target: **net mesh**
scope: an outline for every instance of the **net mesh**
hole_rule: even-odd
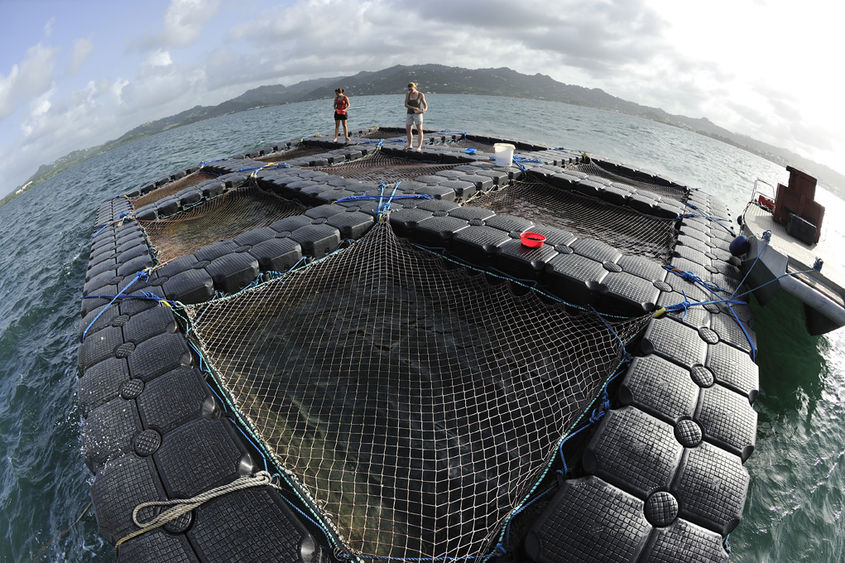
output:
[[[419,249],[394,235],[388,223],[381,223],[350,247],[283,277],[227,298],[189,308],[193,335],[221,386],[287,475],[293,474],[351,554],[410,559],[472,558],[490,552],[509,514],[535,486],[556,453],[557,443],[599,392],[621,357],[621,340],[628,341],[642,325],[644,318],[614,322],[612,331],[595,314],[568,314],[563,306],[528,291],[520,296],[505,284]]]
[[[592,160],[582,161],[566,165],[565,168],[574,169],[595,176],[601,177],[615,182],[624,184],[659,195],[670,197],[683,202],[686,198],[687,194],[686,189],[679,186],[671,186],[637,180],[611,171],[597,164]]]
[[[265,162],[283,162],[297,158],[326,153],[326,148],[317,146],[309,146],[301,145],[288,150],[278,151],[262,156],[255,157],[253,160]]]
[[[430,174],[451,169],[460,164],[427,163],[419,160],[403,158],[387,154],[379,150],[363,158],[333,166],[314,168],[330,174],[367,181],[390,183],[398,181],[409,180],[422,175]]]
[[[168,183],[137,198],[132,201],[133,207],[137,209],[160,200],[166,197],[177,193],[187,188],[198,184],[204,181],[218,177],[218,174],[208,171],[199,170],[178,180]]]
[[[547,226],[561,228],[578,235],[597,239],[628,253],[642,255],[667,260],[676,241],[675,221],[645,215],[632,209],[577,194],[573,191],[560,188],[538,179],[518,180],[511,185],[495,192],[491,192],[473,201],[473,205],[484,207],[496,212],[519,216]]]
[[[282,218],[303,213],[306,209],[300,204],[283,199],[254,186],[244,186],[230,191],[166,218],[149,221],[140,221],[155,251],[160,265],[177,257],[195,252],[204,246],[214,242],[233,238],[246,231],[269,225]]]
[[[405,132],[400,129],[390,130],[377,129],[368,132],[360,136],[365,139],[383,139],[400,138],[404,136]]]
[[[458,148],[474,148],[479,151],[490,153],[494,153],[494,148],[493,144],[465,138],[461,138],[459,139],[447,141],[447,145]]]

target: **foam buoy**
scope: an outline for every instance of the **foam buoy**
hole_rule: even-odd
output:
[[[746,237],[742,235],[738,236],[730,243],[729,248],[730,253],[734,256],[739,257],[745,254],[749,251],[750,247],[750,243]]]

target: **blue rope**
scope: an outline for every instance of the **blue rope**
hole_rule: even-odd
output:
[[[550,470],[555,458],[551,457],[548,461],[544,470],[541,475],[537,478],[533,487],[522,499],[522,503],[527,502],[548,474]],[[630,358],[623,358],[615,367],[613,371],[615,374],[608,378],[603,385],[602,390],[605,390],[607,386],[612,380],[623,372],[622,367],[630,362]],[[579,424],[586,414],[586,408],[570,427],[569,432]],[[567,435],[562,435],[558,443],[558,447],[570,437]],[[499,546],[503,540],[505,533],[504,527],[499,534]],[[508,521],[512,519],[513,513],[508,516]]]
[[[542,160],[536,159],[531,159],[514,154],[512,158],[513,161],[518,167],[522,172],[526,172],[525,163],[536,163],[543,164]]]
[[[590,427],[592,424],[586,424],[577,430],[567,435],[560,443],[558,447],[559,451],[559,456],[563,465],[563,474],[566,475],[569,471],[566,463],[565,456],[563,449],[564,444],[570,439],[577,435],[584,430]]]
[[[731,304],[747,304],[747,302],[730,300],[727,306],[732,315],[740,327],[750,346],[752,358],[756,363],[756,358],[757,350],[750,335],[734,310]],[[784,277],[795,276],[812,272],[813,268],[794,272],[787,272],[776,277],[760,285],[750,289],[736,296],[738,298],[746,296],[770,284],[775,283]],[[737,292],[741,286],[741,283],[737,288]]]
[[[734,293],[731,297],[733,297],[736,293],[740,289],[747,279],[757,264],[763,253],[766,249],[771,239],[772,233],[768,230],[762,234],[763,243],[754,261],[738,285]]]
[[[592,424],[594,424],[600,420],[606,413],[610,408],[610,401],[605,387],[602,392],[600,401],[597,407],[593,409],[589,421]]]
[[[684,310],[683,320],[689,307],[697,305],[702,306],[710,304],[725,304],[732,316],[739,326],[750,346],[752,360],[756,362],[757,349],[748,331],[737,315],[732,305],[739,304],[747,306],[747,302],[738,300],[738,297],[742,297],[788,275],[795,275],[808,272],[811,270],[783,274],[737,296],[737,294],[758,262],[766,248],[771,238],[771,231],[765,231],[762,237],[764,242],[754,261],[730,297],[716,300],[697,302],[689,302],[684,292],[684,301],[677,304],[663,307],[662,311],[671,311]],[[704,281],[690,272],[684,272],[670,266],[663,266],[669,271],[687,280],[700,285],[716,296],[716,291],[727,292],[714,284]]]
[[[318,529],[322,532],[328,541],[329,545],[333,547],[335,546],[335,542],[327,532],[322,525],[317,522],[279,491],[277,491],[279,495],[288,505],[314,525]],[[283,481],[280,473],[274,473],[273,476],[279,478],[279,481]]]
[[[93,325],[112,304],[131,286],[142,277],[146,278],[150,277],[148,271],[145,269],[138,272],[133,280],[115,295],[111,300],[95,317],[84,330],[82,336],[81,341],[84,342],[88,332]]]
[[[269,468],[267,458],[258,446],[243,430],[235,420],[227,416],[227,418],[232,424],[248,441],[252,445],[262,458],[264,465],[264,470],[269,472]],[[189,340],[189,345],[197,354],[200,359],[200,371],[204,373],[209,373],[206,367],[202,356],[193,344]],[[221,406],[226,404],[211,384],[210,382],[206,381],[206,384],[210,390],[218,400],[220,402]]]
[[[530,279],[526,278],[519,278],[497,268],[490,266],[489,271],[497,274],[503,278],[508,278],[514,281],[518,282],[522,285],[526,287],[537,288],[539,285],[539,280]]]
[[[505,555],[507,552],[501,543],[497,543],[495,548],[491,553],[484,555],[452,556],[430,557],[400,557],[386,556],[366,555],[346,553],[340,553],[336,554],[341,558],[350,560],[355,558],[368,560],[387,561],[411,561],[420,562],[449,561],[486,560],[493,557]]]
[[[384,183],[380,184],[381,194],[379,200],[379,205],[377,211],[377,216],[382,217],[389,211],[391,202],[396,194],[396,191],[401,183],[401,181],[397,181],[394,185],[393,189],[390,195],[386,201],[382,202],[383,197],[385,188],[388,187]]]
[[[684,298],[682,302],[673,307],[683,307],[683,313],[681,319],[684,320],[688,311],[688,308],[692,305],[687,296],[686,295],[685,290],[682,290],[682,294]],[[681,310],[673,308],[672,310]]]
[[[717,305],[720,304],[725,304],[729,305],[733,304],[738,305],[747,305],[747,302],[734,299],[721,299],[693,302],[686,300],[677,304],[669,305],[662,307],[665,311],[674,311],[685,310],[693,306],[703,306],[713,304]]]
[[[732,236],[736,236],[732,228],[728,228],[723,222],[730,222],[730,219],[721,217],[713,216],[703,212],[700,208],[693,204],[685,201],[684,206],[700,212],[698,214],[692,213],[693,214],[687,213],[681,214],[676,217],[676,221],[684,218],[701,217],[713,221],[727,231]]]
[[[379,200],[383,197],[380,195],[363,195],[359,196],[349,196],[335,201],[335,203],[342,203],[354,201],[366,201],[364,200],[374,201]],[[418,199],[429,200],[434,199],[430,194],[400,194],[392,197],[393,200],[406,199]]]
[[[83,296],[83,299],[132,299],[151,300],[170,305],[173,303],[151,292],[143,291],[137,294],[118,295],[102,294],[90,294]]]
[[[550,487],[540,493],[528,502],[523,505],[513,512],[506,526],[505,540],[505,544],[510,544],[510,528],[513,518],[519,514],[537,501],[544,496],[555,489],[555,487]],[[502,545],[501,543],[496,545]]]
[[[566,442],[586,429],[591,427],[603,417],[610,408],[610,403],[607,390],[608,385],[615,379],[621,375],[625,370],[620,368],[628,363],[630,359],[624,359],[617,367],[616,371],[603,385],[597,406],[593,408],[586,424],[577,430],[569,434],[562,439],[558,446],[559,456],[563,466],[563,475],[565,476],[569,471],[567,466],[563,447]]]
[[[755,346],[750,335],[747,331],[743,323],[741,322],[732,305],[728,304],[727,306],[734,319],[737,323],[741,329],[749,344],[751,349],[752,360],[756,363],[756,357],[757,351]]]
[[[703,280],[693,272],[681,270],[670,265],[664,265],[663,268],[672,273],[682,278],[683,279],[699,285],[713,293],[718,292],[728,293],[727,291],[719,287],[715,284],[711,282],[707,282]]]
[[[603,317],[591,304],[589,308],[599,319],[617,340],[619,341],[621,348],[624,357],[628,357],[629,355],[622,340],[616,332]]]
[[[777,282],[781,279],[792,276],[796,276],[813,272],[813,269],[808,269],[792,272],[787,272],[780,275],[760,285],[746,291],[745,291],[736,297],[743,297],[752,293],[764,287]]]
[[[95,238],[101,234],[105,230],[109,227],[117,223],[121,223],[124,218],[134,219],[133,213],[128,211],[124,211],[119,214],[118,217],[110,221],[101,227],[91,238]]]
[[[265,471],[269,471],[268,461],[266,457],[256,443],[252,439],[233,419],[229,419],[234,427],[238,429],[241,434],[254,448],[261,456],[264,466]]]
[[[379,208],[379,216],[389,211],[392,199],[395,195],[399,185],[400,185],[401,181],[397,181],[394,185],[393,189],[388,199],[385,201],[384,206]]]

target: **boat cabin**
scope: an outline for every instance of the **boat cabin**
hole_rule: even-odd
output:
[[[788,165],[787,170],[790,174],[788,185],[778,184],[774,204],[773,215],[776,222],[785,226],[787,233],[804,243],[812,245],[819,241],[825,208],[814,200],[817,179]]]

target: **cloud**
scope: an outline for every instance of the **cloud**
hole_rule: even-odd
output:
[[[45,93],[50,87],[53,81],[53,72],[55,64],[55,50],[39,43],[28,49],[23,61],[13,65],[8,75],[0,75],[0,119],[6,117],[14,112],[24,103]]]
[[[75,40],[71,54],[68,72],[71,76],[78,74],[80,69],[91,53],[93,49],[93,43],[90,38],[79,38]]]
[[[171,62],[168,52],[156,53],[138,71],[135,76],[129,79],[120,79],[111,83],[110,92],[113,101],[120,104],[119,116],[126,124],[127,130],[141,123],[177,113],[195,104],[205,96],[207,79],[205,70]]]
[[[424,2],[401,2],[394,0],[374,0],[357,4],[338,0],[294,2],[284,9],[265,12],[253,20],[233,27],[229,41],[249,43],[256,62],[272,63],[280,73],[296,67],[310,67],[312,77],[345,71],[372,70],[396,64],[412,64],[432,62],[474,67],[511,67],[527,73],[558,71],[550,73],[560,80],[566,73],[593,80],[612,79],[627,65],[643,65],[671,49],[661,37],[665,24],[657,12],[641,2],[561,3],[552,6],[541,0],[490,0],[484,3],[431,0]]]
[[[203,26],[214,14],[218,8],[219,4],[218,0],[172,0],[165,13],[163,37],[169,46],[182,46],[190,44],[199,36]]]
[[[495,37],[500,46],[513,52],[526,51],[551,55],[560,63],[578,68],[596,76],[612,75],[621,65],[633,62],[645,63],[665,47],[660,39],[663,23],[656,12],[641,1],[629,2],[582,2],[550,4],[544,1],[526,0],[519,2],[504,0],[490,0],[481,7],[472,3],[456,3],[450,0],[434,0],[422,3],[414,3],[407,8],[429,26],[436,25],[452,31],[452,35],[467,35],[474,40],[482,36]],[[483,58],[484,53],[477,53],[479,58]]]
[[[147,64],[154,67],[162,67],[169,66],[173,64],[169,51],[157,50],[149,56],[147,60]]]
[[[129,84],[129,81],[124,79],[118,78],[114,82],[111,86],[111,92],[114,96],[116,100],[118,105],[123,104],[122,96],[122,92],[125,87]]]
[[[204,26],[215,14],[219,7],[219,0],[171,0],[164,14],[161,32],[146,35],[131,43],[130,47],[145,51],[150,51],[188,46],[195,42],[200,36]]]

